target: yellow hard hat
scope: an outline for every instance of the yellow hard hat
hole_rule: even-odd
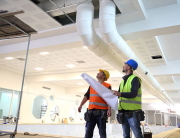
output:
[[[110,76],[109,72],[106,70],[99,69],[99,72],[102,72],[100,71],[104,72],[104,73],[106,76],[106,80],[104,81],[107,81]]]

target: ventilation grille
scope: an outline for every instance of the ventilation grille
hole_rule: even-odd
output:
[[[152,56],[152,59],[161,59],[163,57],[160,55],[155,55],[157,56]]]
[[[76,62],[81,64],[82,63],[87,63],[85,61],[81,60],[80,61],[76,61]]]
[[[23,58],[16,58],[16,59],[21,61],[25,61],[25,59]]]
[[[45,89],[50,90],[52,89],[44,86],[41,88]]]

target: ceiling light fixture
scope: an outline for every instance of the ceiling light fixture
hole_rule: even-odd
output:
[[[48,52],[42,52],[38,54],[45,55],[49,54],[49,52]]]
[[[39,67],[37,68],[33,68],[36,70],[44,70],[44,69]]]
[[[75,65],[71,64],[67,64],[66,66],[70,68],[77,67]]]
[[[88,47],[87,46],[83,46],[83,48],[87,49]]]
[[[13,57],[6,57],[5,59],[9,60],[14,59]]]

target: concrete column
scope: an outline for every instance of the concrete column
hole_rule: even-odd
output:
[[[164,125],[168,125],[169,127],[170,123],[170,117],[169,113],[164,113]]]

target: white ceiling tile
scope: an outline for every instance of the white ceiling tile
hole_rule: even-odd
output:
[[[31,4],[28,3],[26,4],[21,5],[21,6],[25,11],[30,12],[37,10],[37,8],[36,7],[31,5]]]
[[[39,13],[32,15],[37,18],[39,20],[45,20],[49,19],[47,14],[46,16],[44,13]]]
[[[169,82],[173,82],[173,80],[172,76],[155,76],[156,80],[160,83],[161,83],[164,82],[162,83]]]
[[[7,6],[9,3],[5,0],[1,0],[0,3],[0,7]],[[3,10],[5,10],[4,8]]]
[[[167,6],[172,4],[176,4],[177,2],[177,0],[152,0],[154,1],[150,0],[142,0],[146,9],[151,9],[161,7],[163,6]]]
[[[180,75],[178,76],[173,76],[175,82],[180,82]]]

